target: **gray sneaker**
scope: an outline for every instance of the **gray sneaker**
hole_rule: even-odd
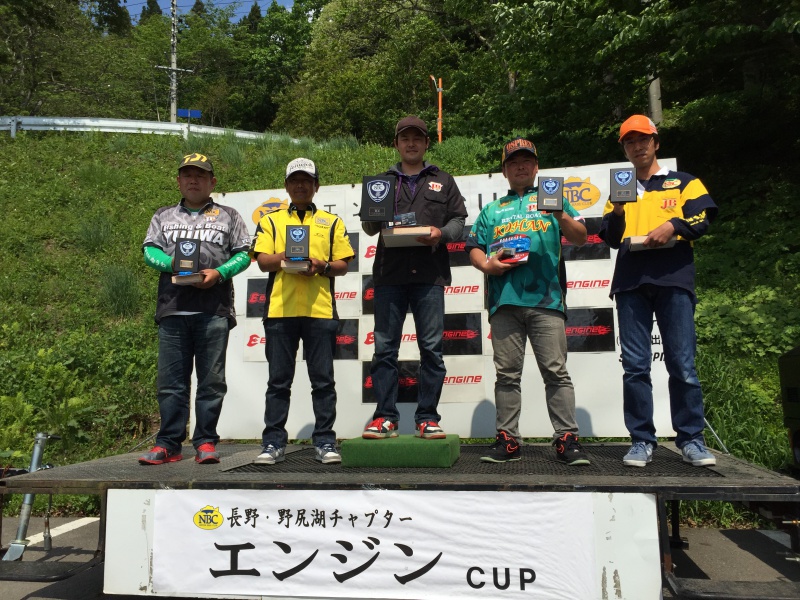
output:
[[[341,463],[341,456],[333,443],[326,443],[315,446],[315,459],[323,464]]]
[[[623,463],[627,466],[644,467],[652,460],[653,446],[650,442],[639,441],[632,444],[628,452],[623,458]]]
[[[707,449],[701,441],[697,440],[692,440],[682,447],[681,451],[683,456],[683,461],[691,464],[694,466],[716,466],[716,459],[712,453]]]
[[[262,448],[262,453],[257,456],[254,460],[254,464],[259,464],[272,465],[285,460],[285,447],[269,444]]]

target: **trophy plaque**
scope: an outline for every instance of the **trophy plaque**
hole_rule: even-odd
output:
[[[286,242],[285,255],[288,260],[304,260],[309,258],[309,245],[310,237],[308,225],[286,225]]]
[[[173,268],[177,270],[177,275],[172,276],[172,283],[179,285],[190,285],[196,283],[202,282],[205,278],[202,274],[198,273],[199,269],[200,255],[200,241],[191,239],[178,239],[176,246]]]
[[[624,203],[637,201],[637,196],[635,172],[633,168],[619,168],[610,170],[610,203]]]
[[[539,177],[538,183],[537,204],[537,211],[543,211],[554,212],[563,210],[563,189],[564,177]]]
[[[388,222],[394,220],[394,209],[395,189],[396,177],[390,175],[364,177],[362,181],[362,194],[360,216],[361,221],[373,221]]]

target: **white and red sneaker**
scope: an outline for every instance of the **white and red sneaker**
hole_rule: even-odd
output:
[[[397,423],[383,417],[375,419],[369,423],[362,434],[362,438],[371,439],[378,439],[398,436],[398,428]]]
[[[417,424],[417,430],[416,435],[421,438],[428,439],[442,439],[447,436],[437,422],[433,421],[428,421]]]

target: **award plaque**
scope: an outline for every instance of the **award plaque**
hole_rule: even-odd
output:
[[[563,210],[563,189],[564,177],[539,177],[538,183],[537,204],[537,211],[543,211],[554,212]]]
[[[635,172],[633,168],[619,168],[610,170],[610,203],[624,203],[637,201],[637,194]]]
[[[200,249],[200,241],[196,240],[182,239],[177,242],[175,253],[174,269],[181,275],[188,275],[199,271]]]
[[[309,243],[310,239],[309,226],[305,225],[286,225],[286,242],[285,255],[288,260],[303,260],[309,258]]]
[[[396,247],[423,246],[426,245],[416,239],[420,237],[430,237],[431,233],[431,226],[415,226],[397,226],[390,228],[382,229],[381,236],[386,247]]]
[[[360,216],[361,221],[373,221],[388,222],[394,220],[394,211],[395,187],[396,177],[391,175],[364,177],[362,181],[362,194]]]
[[[200,253],[200,240],[179,239],[176,246],[173,269],[177,270],[177,275],[172,276],[172,282],[177,285],[189,285],[202,282],[205,278],[202,274],[198,273],[199,269]]]
[[[674,247],[677,242],[677,236],[673,236],[663,245],[656,248],[650,248],[643,245],[647,237],[646,235],[641,235],[639,236],[632,236],[623,240],[628,243],[630,251],[639,251],[655,249],[655,250],[662,249],[666,249]]]

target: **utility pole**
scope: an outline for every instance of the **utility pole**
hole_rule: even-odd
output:
[[[655,75],[651,75],[648,87],[649,115],[653,122],[657,125],[661,123],[663,118],[661,92],[661,85],[660,78]]]
[[[170,74],[170,123],[176,123],[177,121],[177,27],[177,0],[171,0],[171,51]]]
[[[438,86],[437,81],[434,75],[429,75],[429,84],[432,91],[437,94],[438,100],[438,114],[437,123],[438,143],[442,143],[442,130],[443,126],[442,109],[442,94],[443,90],[442,83],[442,78],[438,78]]]
[[[170,66],[156,66],[156,68],[168,70],[170,79],[170,123],[177,123],[177,71],[192,73],[193,71],[185,69],[177,69],[177,26],[178,22],[177,9],[177,0],[171,0],[171,51]]]

